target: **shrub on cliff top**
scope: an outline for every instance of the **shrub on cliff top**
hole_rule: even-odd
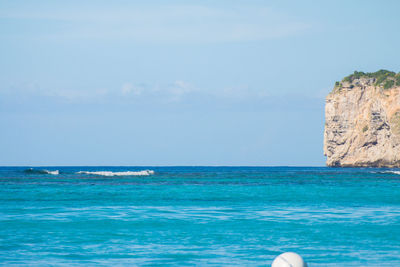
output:
[[[400,87],[400,72],[396,74],[395,72],[386,70],[379,70],[375,72],[368,72],[356,71],[352,74],[348,76],[343,78],[342,82],[354,83],[352,82],[357,79],[364,78],[374,79],[375,81],[375,85],[380,86],[384,85],[383,86],[384,89],[388,89],[391,88],[396,85]],[[336,83],[334,87],[337,87]]]
[[[394,80],[387,80],[384,85],[384,89],[388,89],[394,86],[395,82]]]
[[[383,86],[384,89],[389,89],[393,87],[394,86],[400,86],[400,72],[396,74],[395,72],[390,71],[381,69],[381,70],[374,72],[368,73],[356,71],[352,74],[348,76],[345,77],[341,82],[337,81],[336,80],[333,92],[340,92],[344,86],[343,83],[344,82],[350,83],[349,87],[352,88],[356,85],[352,84],[354,80],[362,78],[366,78],[373,79],[376,86]]]
[[[400,71],[399,73],[395,75],[395,79],[397,87],[398,86],[400,86]]]
[[[356,71],[352,74],[348,76],[343,78],[343,82],[348,82],[350,83],[357,79],[360,79],[361,77],[370,78],[374,78],[375,80],[375,84],[379,85],[380,84],[384,82],[388,77],[393,77],[397,76],[395,72],[386,70],[379,70],[375,72],[368,72]]]
[[[364,76],[367,76],[369,73],[360,72],[356,71],[354,71],[354,73],[348,76],[343,79],[344,82],[350,82],[350,84],[353,80],[358,79]]]

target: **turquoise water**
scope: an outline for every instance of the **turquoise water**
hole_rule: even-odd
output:
[[[156,265],[269,266],[274,257],[283,252],[294,251],[303,256],[310,266],[400,266],[400,173],[390,170],[367,169],[232,167],[60,167],[27,169],[2,167],[0,173],[0,264],[7,265]],[[105,176],[93,172],[108,171],[107,175],[129,171],[131,175]],[[143,175],[132,175],[141,170],[154,170],[155,174]],[[52,170],[53,174],[40,170]]]

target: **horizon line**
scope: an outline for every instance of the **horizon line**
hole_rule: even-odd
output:
[[[0,165],[0,168],[7,167],[327,167],[329,166],[323,165]]]

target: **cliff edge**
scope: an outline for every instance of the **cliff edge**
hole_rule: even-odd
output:
[[[349,167],[400,167],[400,74],[384,70],[371,73],[355,72],[351,75],[346,77],[340,82],[336,82],[333,91],[326,97],[325,114],[324,149],[324,153],[327,157],[326,166]]]

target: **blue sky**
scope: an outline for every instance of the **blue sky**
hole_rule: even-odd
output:
[[[262,165],[269,166],[284,165],[323,166],[325,161],[323,154],[324,98],[336,81],[356,70],[375,71],[382,68],[400,72],[399,1],[261,1],[0,1],[0,124],[0,165]]]

